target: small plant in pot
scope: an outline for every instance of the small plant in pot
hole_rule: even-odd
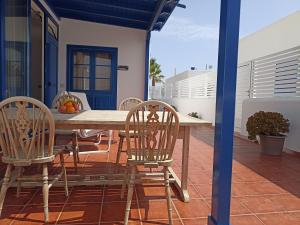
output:
[[[257,136],[259,136],[262,153],[270,155],[281,155],[284,145],[286,135],[289,131],[289,127],[290,125],[289,120],[284,118],[283,115],[277,112],[268,112],[260,111],[249,117],[246,126],[249,136],[247,137],[251,140],[257,140]]]

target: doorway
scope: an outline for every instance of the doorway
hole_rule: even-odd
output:
[[[103,47],[83,46],[69,45],[68,48],[68,91],[78,92],[82,92],[86,93],[90,105],[92,109],[111,110],[116,109],[117,87],[117,67],[118,49],[116,48]]]
[[[43,102],[44,100],[44,20],[45,18],[44,13],[32,0],[31,5],[31,74],[30,87],[31,97],[39,100]]]

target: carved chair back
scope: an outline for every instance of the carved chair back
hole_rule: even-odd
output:
[[[12,97],[0,102],[0,145],[3,152],[2,161],[5,163],[9,163],[18,166],[27,166],[31,165],[33,161],[52,161],[54,158],[53,151],[54,139],[55,125],[53,116],[50,110],[41,102],[35,99],[27,97]]]
[[[143,163],[158,163],[166,161],[172,161],[172,156],[179,129],[179,119],[175,110],[168,104],[158,101],[148,101],[138,105],[129,112],[126,119],[125,132],[126,130],[127,151],[128,159]],[[130,131],[134,133],[134,136],[130,135]]]
[[[130,98],[127,98],[121,101],[120,105],[119,106],[119,110],[122,111],[129,111],[134,107],[143,102],[144,101],[138,98],[132,97],[128,97]]]

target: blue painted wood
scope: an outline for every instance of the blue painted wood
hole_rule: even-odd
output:
[[[211,215],[209,218],[209,225],[230,225],[230,208],[231,188],[232,166],[233,144],[234,120],[235,107],[236,87],[237,62],[238,54],[239,31],[240,9],[240,4],[241,0],[221,0],[221,7],[220,24],[219,45],[218,68],[217,89],[215,131],[214,155],[212,197],[212,208]]]
[[[180,0],[168,0],[151,1],[129,0],[125,1],[121,0],[113,0],[115,1],[105,0],[98,1],[92,0],[70,0],[66,1],[56,0],[47,0],[57,14],[62,17],[95,22],[142,29],[146,30],[150,27],[154,30],[160,30],[166,22]],[[160,16],[163,12],[164,14]]]
[[[149,71],[150,67],[149,69],[150,57],[150,46],[151,32],[149,32],[147,33],[146,42],[146,47],[145,64],[145,79],[144,96],[144,100],[146,101],[148,100],[149,88]]]
[[[90,106],[94,109],[108,109],[112,110],[116,109],[117,101],[117,70],[118,48],[101,47],[93,46],[88,46],[68,45],[67,48],[67,90],[77,92],[85,92],[87,96]],[[89,90],[77,90],[73,88],[73,67],[74,63],[73,60],[73,56],[74,52],[79,52],[86,52],[90,57],[90,62],[89,67],[90,73]],[[112,58],[111,63],[111,87],[109,91],[100,91],[95,89],[95,82],[96,70],[95,72],[96,64],[96,53],[107,53],[111,54]]]
[[[6,94],[5,95],[6,86],[5,65],[5,37],[4,30],[5,32],[4,25],[5,27],[4,21],[5,15],[4,8],[4,0],[0,0],[0,79],[0,89],[1,87],[0,96],[0,100],[4,99]]]
[[[45,66],[44,93],[44,100],[45,104],[49,107],[51,107],[52,102],[57,93],[58,79],[58,40],[56,40],[48,31],[46,35],[45,56]],[[48,30],[47,27],[46,25],[46,30]]]

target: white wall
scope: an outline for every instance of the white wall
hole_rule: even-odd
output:
[[[66,89],[66,67],[67,51],[66,47],[68,44],[75,45],[81,45],[105,47],[113,47],[118,48],[118,65],[125,65],[129,66],[129,71],[118,71],[117,105],[124,98],[133,96],[143,99],[144,95],[145,65],[146,37],[146,31],[135,29],[101,24],[83,21],[62,18],[60,24],[59,49],[59,67],[58,74],[59,90],[63,90]]]
[[[239,63],[243,63],[257,58],[281,51],[298,46],[300,46],[300,31],[299,27],[300,21],[300,11],[299,11],[278,21],[263,29],[241,39],[239,45]]]
[[[289,119],[290,123],[290,131],[288,135],[286,140],[285,145],[288,149],[300,152],[300,122],[299,118],[300,106],[300,99],[294,98],[289,98],[277,97],[279,98],[259,99],[251,99],[244,101],[243,105],[242,122],[242,130],[241,134],[245,136],[249,136],[248,135],[246,128],[247,119],[256,112],[261,111],[269,111],[278,112],[283,114],[285,118]]]
[[[216,102],[215,98],[203,98],[199,99],[185,98],[173,98],[171,99],[163,99],[163,101],[165,101],[169,104],[175,106],[178,111],[179,112],[187,115],[187,114],[192,112],[196,112],[200,115],[202,119],[212,122],[213,126],[215,123],[215,102]]]

